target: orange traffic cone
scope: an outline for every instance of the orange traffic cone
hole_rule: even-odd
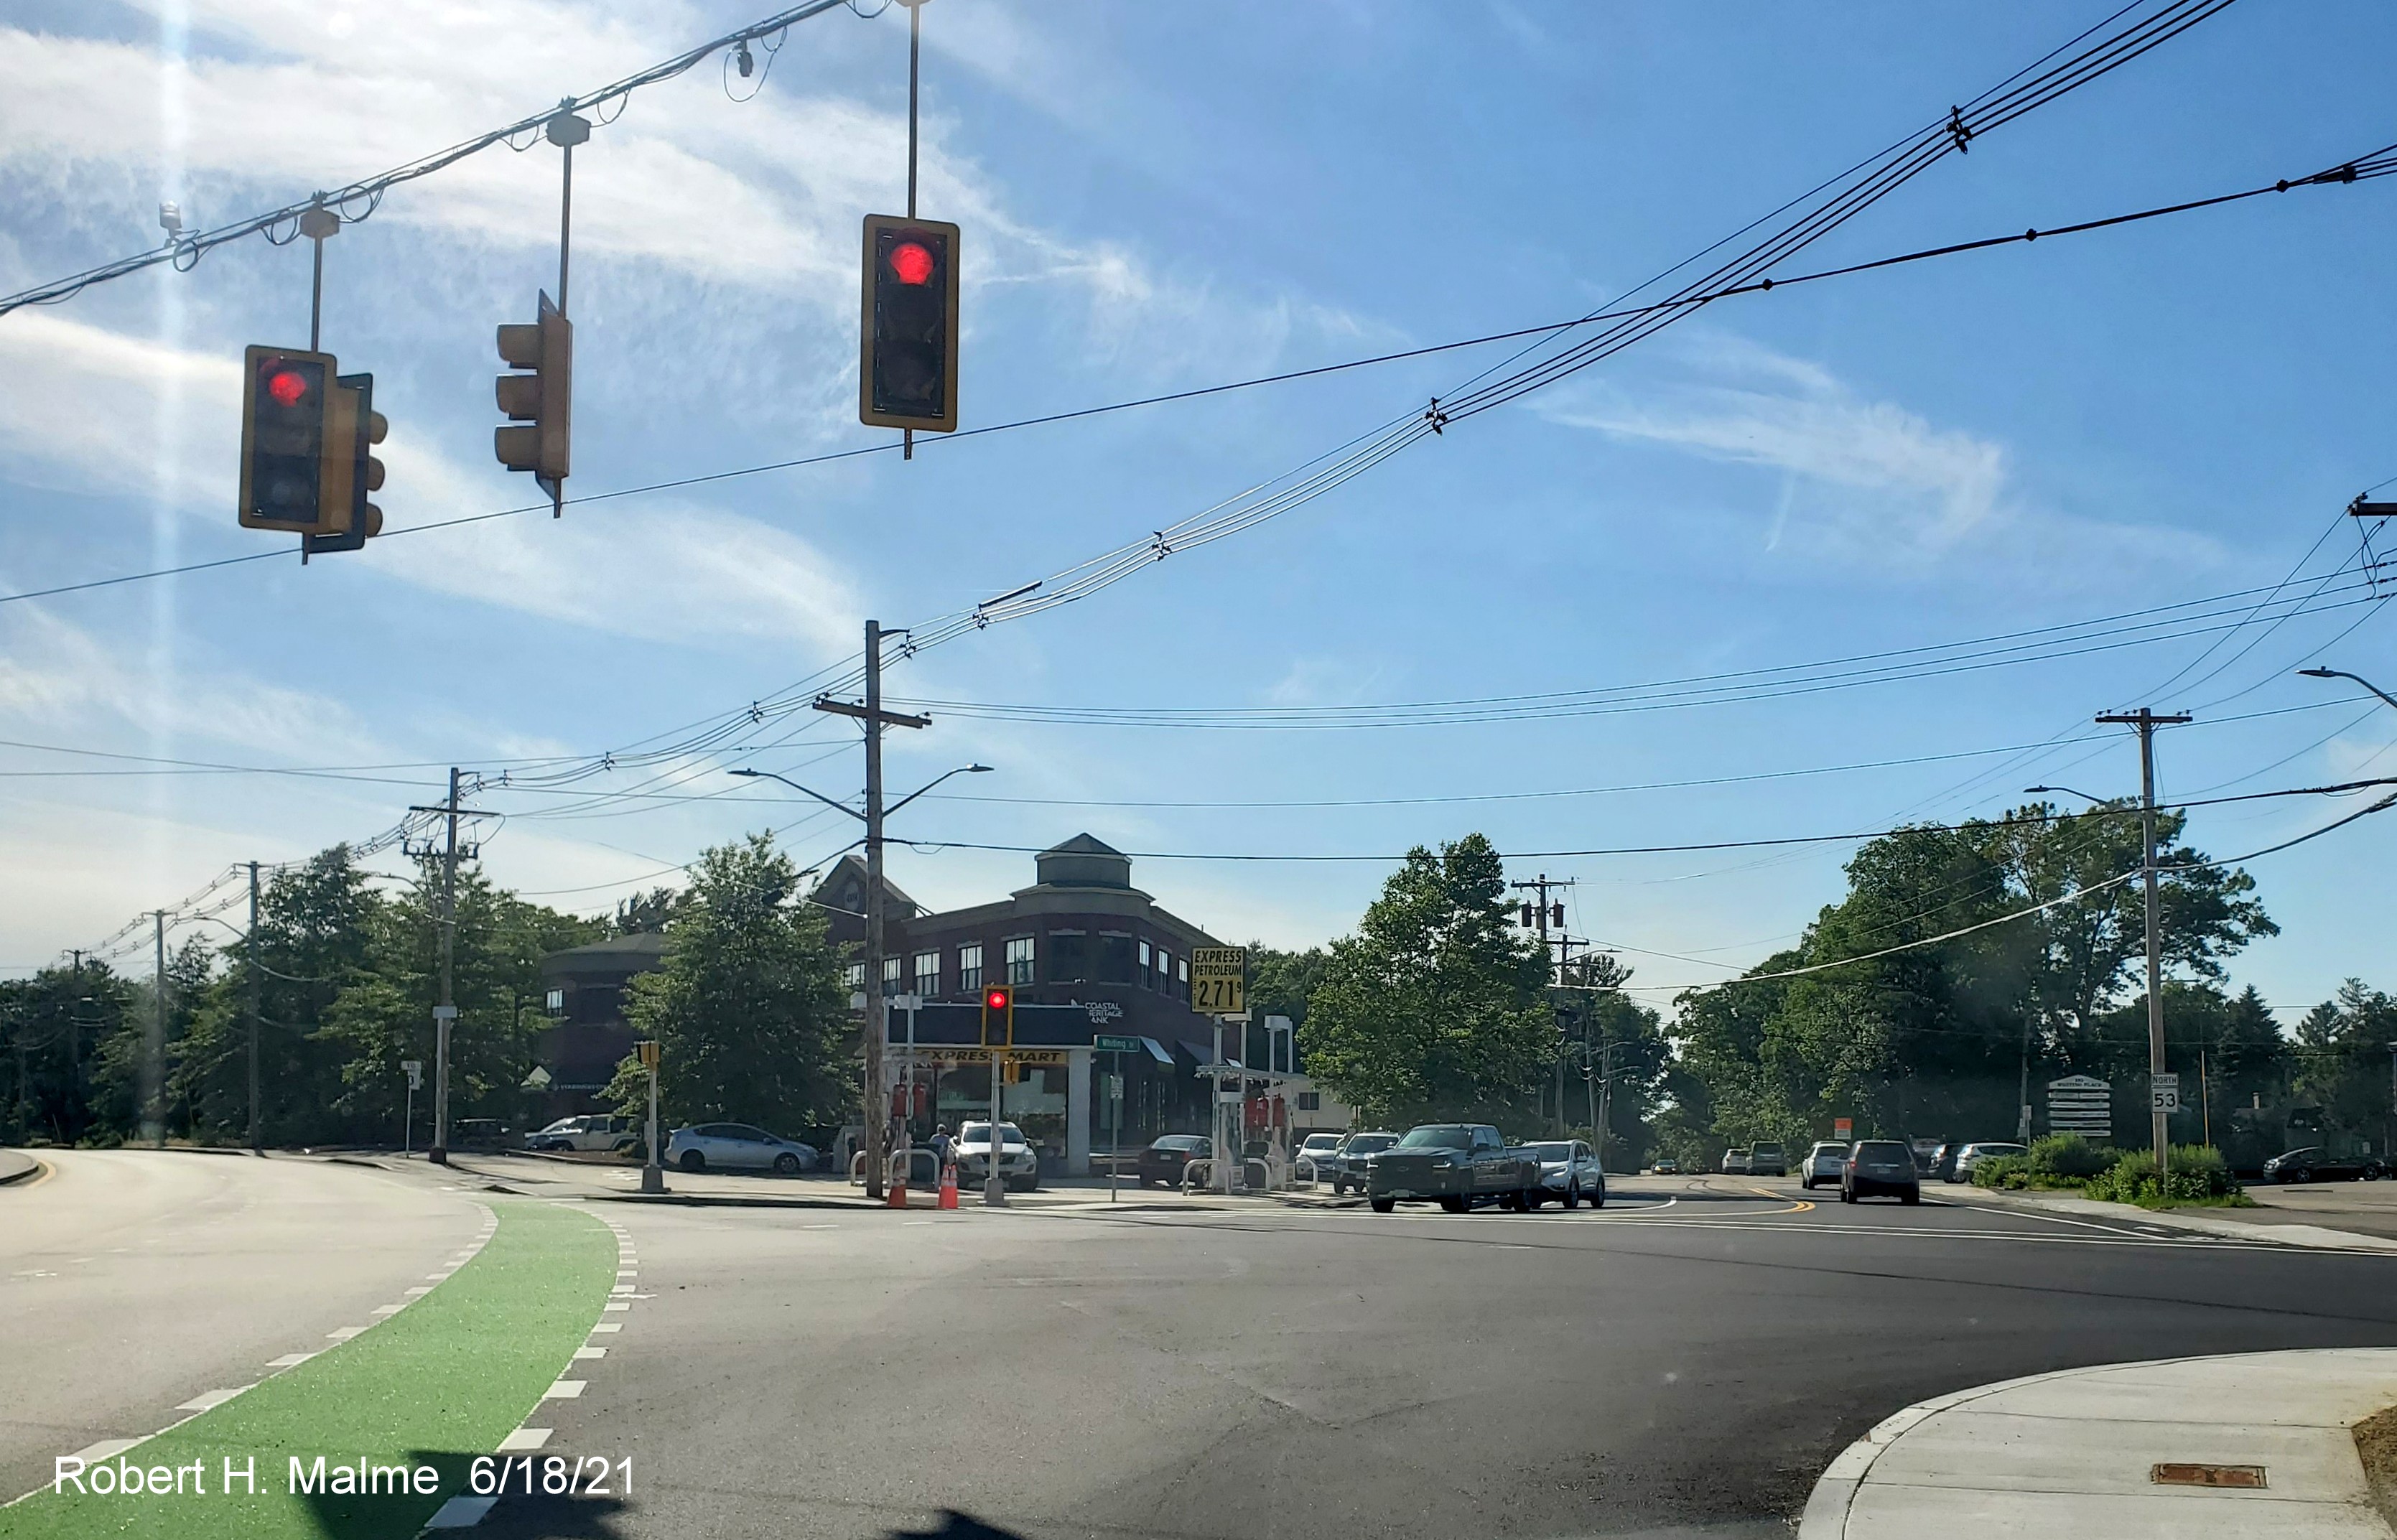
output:
[[[942,1169],[937,1205],[941,1210],[957,1210],[959,1206],[956,1170],[954,1163],[944,1163]]]
[[[892,1180],[888,1190],[887,1206],[904,1210],[907,1205],[907,1197],[905,1182],[904,1175],[896,1175]]]

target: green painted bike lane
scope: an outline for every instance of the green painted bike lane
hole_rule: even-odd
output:
[[[618,1267],[616,1238],[596,1218],[575,1208],[489,1199],[498,1226],[474,1258],[431,1291],[359,1334],[94,1466],[181,1469],[181,1492],[106,1494],[45,1488],[0,1512],[0,1538],[32,1540],[156,1536],[182,1540],[408,1540],[448,1498],[470,1493],[470,1466],[522,1423],[570,1365],[609,1301]],[[291,1461],[308,1472],[321,1454],[328,1476],[335,1466],[438,1467],[441,1483],[431,1495],[293,1493]],[[238,1474],[225,1491],[226,1461],[237,1474],[254,1464],[256,1491],[246,1492]],[[192,1491],[194,1461],[204,1491]]]

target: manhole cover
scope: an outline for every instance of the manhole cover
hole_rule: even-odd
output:
[[[2219,1488],[2262,1489],[2267,1486],[2265,1467],[2255,1466],[2232,1466],[2183,1463],[2158,1463],[2151,1467],[2150,1479],[2152,1483]]]

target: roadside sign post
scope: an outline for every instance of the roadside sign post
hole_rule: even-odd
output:
[[[1834,1123],[1835,1138],[1841,1143],[1853,1143],[1853,1118],[1846,1117],[1835,1118]]]
[[[649,1102],[646,1135],[646,1157],[641,1178],[640,1190],[645,1193],[661,1194],[665,1191],[663,1176],[663,1153],[660,1142],[659,1102],[660,1043],[653,1038],[636,1043],[637,1055],[648,1075]]]
[[[1093,1050],[1109,1055],[1106,1089],[1110,1118],[1110,1169],[1109,1199],[1116,1202],[1120,1159],[1120,1140],[1124,1079],[1121,1071],[1121,1055],[1126,1051],[1138,1052],[1142,1047],[1138,1038],[1116,1036],[1098,1035],[1093,1037]]]
[[[986,1207],[1005,1207],[1005,1185],[1001,1171],[1003,1145],[1001,1120],[1002,1101],[1001,1087],[1007,1065],[1007,1055],[995,1048],[989,1054],[990,1108],[984,1201]]]
[[[412,1152],[412,1116],[413,1095],[422,1084],[422,1062],[419,1060],[402,1061],[401,1066],[407,1077],[408,1084],[403,1126],[403,1158]]]
[[[1212,1121],[1213,1163],[1218,1191],[1228,1196],[1232,1189],[1232,1161],[1227,1156],[1222,1077],[1224,1065],[1223,1034],[1225,1023],[1236,1023],[1245,1028],[1249,1019],[1245,998],[1245,947],[1198,947],[1192,950],[1191,964],[1192,1010],[1214,1019],[1213,1057],[1215,1090]]]
[[[2160,1117],[2178,1112],[2181,1108],[2178,1078],[2177,1073],[2158,1072],[2150,1074],[2151,1112]]]

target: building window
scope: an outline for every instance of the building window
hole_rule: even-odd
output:
[[[1051,982],[1070,984],[1086,981],[1091,977],[1088,935],[1079,931],[1058,931],[1051,932],[1048,975]]]
[[[555,1016],[563,1014],[565,1008],[565,991],[561,989],[550,989],[545,995],[545,1009],[549,1014]]]
[[[1096,978],[1101,983],[1130,984],[1135,982],[1135,962],[1134,941],[1130,934],[1104,934],[1099,935]]]
[[[1186,1001],[1190,998],[1188,963],[1187,957],[1176,958],[1176,980],[1174,993],[1176,998]]]
[[[917,953],[914,959],[915,993],[925,996],[932,996],[940,993],[941,955],[938,950]]]
[[[1011,984],[1028,984],[1035,982],[1035,937],[1025,936],[1008,939],[1005,944],[1006,982]]]
[[[882,992],[886,997],[902,992],[904,958],[895,957],[884,958],[882,962]]]
[[[1155,985],[1153,971],[1153,960],[1151,947],[1147,941],[1142,940],[1137,943],[1138,969],[1138,979],[1142,987],[1153,989]]]
[[[1321,1092],[1309,1091],[1298,1092],[1296,1096],[1298,1110],[1307,1112],[1320,1111],[1321,1105]]]
[[[962,945],[958,948],[959,987],[962,992],[979,991],[983,984],[983,946],[979,944]]]
[[[1160,947],[1154,952],[1154,964],[1155,975],[1153,987],[1171,997],[1173,988],[1172,970],[1172,960],[1170,955]]]
[[[844,984],[852,991],[862,990],[864,985],[864,964],[861,961],[854,961],[847,964],[844,968],[842,976]]]

